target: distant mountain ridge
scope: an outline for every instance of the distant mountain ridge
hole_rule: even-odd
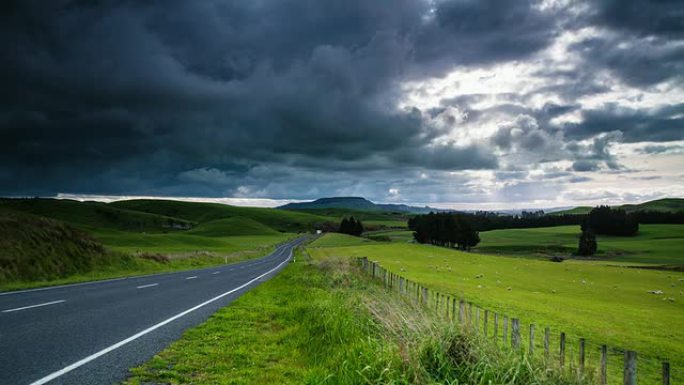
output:
[[[440,209],[432,208],[427,206],[423,207],[411,206],[403,204],[383,204],[375,203],[363,197],[329,197],[327,198],[320,198],[313,201],[307,202],[291,203],[278,207],[279,209],[292,210],[316,209],[340,208],[345,209],[375,211],[386,211],[418,214],[431,212],[447,211]]]

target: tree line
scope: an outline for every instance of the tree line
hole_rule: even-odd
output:
[[[518,215],[503,215],[493,212],[479,211],[471,213],[453,212],[439,214],[456,215],[465,221],[476,231],[485,231],[503,229],[548,227],[568,225],[582,225],[591,215],[590,222],[596,223],[594,231],[598,234],[609,234],[613,231],[620,233],[630,233],[625,228],[633,225],[632,221],[636,222],[638,230],[638,224],[684,224],[684,211],[674,212],[642,211],[627,213],[621,209],[609,208],[611,213],[605,212],[605,206],[599,206],[600,210],[592,214],[546,214],[543,210],[535,211],[524,211]],[[418,218],[426,215],[418,215],[408,220],[408,227],[412,229],[412,223]],[[597,225],[606,214],[609,218],[604,225]],[[614,226],[616,230],[609,230]]]
[[[608,206],[599,206],[592,209],[588,215],[584,219],[581,225],[581,231],[591,230],[596,234],[619,236],[632,236],[637,234],[639,229],[639,223],[637,217],[631,214],[626,213],[624,210],[611,208]]]
[[[480,242],[479,232],[471,225],[468,217],[460,214],[448,213],[428,213],[430,214],[416,216],[410,219],[408,223],[409,229],[414,231],[413,235],[416,242],[425,243],[454,248],[458,248],[462,250],[469,250]]]
[[[338,229],[338,232],[341,233],[355,236],[359,236],[363,233],[364,229],[362,222],[359,220],[357,220],[352,216],[348,218],[343,218]]]
[[[444,213],[440,213],[440,215],[446,215],[457,216],[461,221],[466,222],[474,231],[486,231],[499,229],[522,228],[547,227],[566,225],[581,225],[584,215],[569,214],[557,215],[549,215],[540,210],[533,212],[524,211],[519,215],[501,215],[493,212],[479,211],[472,213],[462,213],[458,212]],[[408,220],[408,225],[411,230],[412,223],[418,219],[415,219],[426,215],[419,215]]]

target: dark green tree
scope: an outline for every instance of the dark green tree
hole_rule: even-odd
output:
[[[578,255],[585,256],[590,256],[595,254],[597,250],[597,245],[596,238],[594,232],[590,229],[584,229],[581,234],[579,239],[578,250]]]
[[[340,224],[338,232],[341,233],[350,235],[359,236],[363,233],[363,226],[360,220],[357,220],[352,216],[348,218],[343,218]]]

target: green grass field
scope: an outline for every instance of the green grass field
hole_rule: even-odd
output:
[[[544,260],[497,256],[463,252],[425,245],[392,243],[394,244],[373,244],[342,247],[320,247],[307,249],[315,257],[366,257],[407,278],[440,292],[464,298],[490,310],[522,319],[523,324],[534,322],[540,327],[549,326],[556,332],[563,331],[574,337],[584,337],[593,343],[629,348],[651,358],[668,358],[681,367],[684,363],[684,294],[684,273],[678,272],[646,270],[611,266],[599,263],[570,260],[562,263],[555,263]],[[650,290],[663,290],[663,295],[649,294]]]
[[[656,264],[684,264],[684,225],[640,225],[639,235],[633,237],[597,236],[598,250],[596,258],[617,262]],[[560,226],[543,228],[494,230],[480,233],[481,241],[475,250],[484,253],[511,255],[528,255],[537,256],[560,255],[569,255],[576,251],[579,233],[579,226]]]

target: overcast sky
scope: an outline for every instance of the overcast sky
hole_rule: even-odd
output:
[[[545,207],[642,201],[667,196],[684,197],[684,1],[579,1],[415,0],[105,1],[2,1],[0,21],[0,196],[102,195],[260,198],[262,203],[274,199],[312,199],[325,196],[356,195],[382,202],[403,202],[455,208]]]

